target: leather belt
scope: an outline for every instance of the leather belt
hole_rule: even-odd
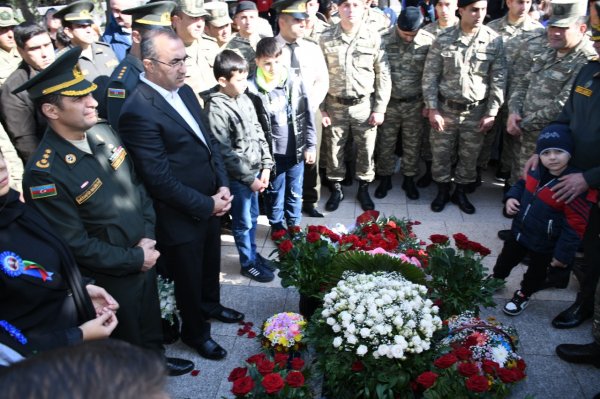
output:
[[[335,102],[339,104],[350,106],[356,105],[361,103],[370,97],[365,96],[362,96],[354,98],[347,98],[331,96],[332,95],[328,96]]]
[[[390,98],[390,102],[395,102],[400,103],[411,102],[419,100],[420,100],[424,97],[420,94],[417,95],[405,98]]]
[[[465,112],[463,111],[469,111],[475,108],[479,105],[487,101],[487,98],[474,102],[466,104],[457,102],[446,98],[442,95],[438,93],[438,99],[445,105],[449,108],[453,110]]]

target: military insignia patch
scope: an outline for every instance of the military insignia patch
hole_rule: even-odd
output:
[[[102,185],[102,181],[98,178],[96,178],[94,182],[85,192],[80,195],[76,197],[76,202],[80,205],[87,201],[90,197],[94,195]]]
[[[116,170],[120,167],[124,160],[127,154],[125,150],[122,146],[120,146],[113,150],[113,153],[109,159],[110,164],[111,162],[111,167],[115,170]]]
[[[108,97],[111,98],[119,98],[123,99],[126,98],[126,91],[125,89],[109,88],[108,91]]]
[[[67,154],[65,157],[65,162],[69,164],[74,164],[77,160],[76,156],[73,154]]]
[[[57,196],[57,190],[55,184],[49,184],[45,185],[30,187],[30,191],[32,199],[40,199],[50,197]]]
[[[581,86],[576,86],[575,92],[583,95],[589,97],[591,96],[593,92],[591,89]]]

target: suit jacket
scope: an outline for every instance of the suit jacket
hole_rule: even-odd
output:
[[[198,137],[192,129],[163,96],[144,82],[140,82],[133,93],[124,103],[119,120],[119,133],[132,155],[136,167],[153,199],[157,217],[157,238],[160,243],[167,245],[179,245],[196,239],[213,212],[214,202],[211,197],[222,186],[228,186],[227,174],[220,153],[219,144],[201,119],[201,108],[193,91],[189,86],[185,85],[179,89],[178,93],[202,130],[206,144]]]

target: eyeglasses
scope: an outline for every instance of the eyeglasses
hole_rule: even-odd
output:
[[[147,58],[150,60],[167,66],[171,68],[178,68],[184,65],[187,60],[191,58],[190,56],[186,56],[182,59],[175,59],[168,63],[152,58]]]

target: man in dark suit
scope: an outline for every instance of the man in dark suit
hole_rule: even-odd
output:
[[[145,72],[140,75],[140,83],[123,106],[119,120],[119,131],[154,202],[157,215],[157,240],[167,263],[168,271],[174,279],[176,300],[182,319],[182,341],[194,348],[205,358],[220,359],[226,356],[226,351],[211,338],[209,318],[232,323],[242,321],[245,315],[220,304],[219,274],[220,270],[220,216],[230,209],[232,198],[228,186],[227,176],[217,142],[200,119],[201,109],[193,90],[184,83],[186,74],[185,61],[187,57],[183,42],[172,30],[158,29],[153,31],[142,41],[141,52]]]

